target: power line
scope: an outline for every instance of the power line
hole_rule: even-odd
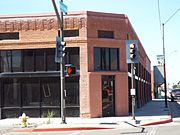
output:
[[[165,24],[177,13],[180,9],[179,7],[167,20],[164,24]]]

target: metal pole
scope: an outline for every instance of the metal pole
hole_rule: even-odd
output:
[[[60,71],[61,77],[61,112],[62,124],[65,124],[66,123],[65,112],[65,103],[64,92],[65,88],[64,90],[65,86],[65,80],[64,65],[64,56],[62,56],[60,60],[60,67],[61,73]],[[64,39],[64,27],[63,29],[64,24],[63,13],[62,11],[60,15],[61,19],[61,25],[60,34],[61,40],[63,43]],[[60,1],[63,2],[63,0]]]
[[[178,12],[179,10],[180,12],[180,8],[179,8],[166,20],[168,21],[164,21],[166,22],[162,24],[163,30],[163,48],[164,62],[163,67],[164,65],[164,83],[165,97],[165,108],[167,108],[167,90],[166,77],[166,68],[165,55],[165,40],[164,42],[165,38],[164,29],[164,25],[170,21]]]
[[[62,122],[60,123],[65,124],[66,124],[65,111],[65,102],[64,93],[65,81],[64,66],[64,58],[62,55],[60,58],[60,92],[61,96],[60,97],[61,105],[60,109],[61,109],[60,113]],[[58,31],[58,35],[61,39],[62,43],[64,40],[64,32],[63,25],[64,27],[63,23],[64,19],[63,21],[63,12],[60,13],[60,15],[56,6],[55,0],[52,0],[53,6],[55,10],[56,15],[57,17],[59,30]],[[60,1],[63,2],[63,0]]]
[[[166,68],[165,55],[165,47],[164,34],[164,24],[165,26],[164,22],[162,25],[163,29],[163,51],[164,61],[163,65],[164,71],[164,84],[165,98],[165,108],[167,108],[167,91],[166,78]]]
[[[131,75],[132,73],[131,82],[131,88],[134,89],[134,63],[131,63]],[[135,119],[135,95],[131,95],[132,97],[132,115],[134,121]]]

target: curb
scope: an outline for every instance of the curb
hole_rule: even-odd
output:
[[[142,126],[148,126],[153,125],[164,124],[168,123],[173,122],[172,116],[169,117],[171,118],[164,120],[152,122],[145,124],[139,125]]]
[[[87,126],[85,127],[81,126],[79,127],[64,127],[58,128],[60,127],[54,128],[56,127],[52,128],[54,127],[50,128],[52,127],[46,128],[37,128],[39,127],[34,128],[30,127],[32,128],[26,128],[14,129],[7,131],[10,132],[46,132],[61,131],[73,131],[88,130],[101,130],[110,129],[114,129],[117,127],[95,127]],[[170,118],[164,120],[158,121],[156,121],[140,125],[135,125],[135,127],[141,127],[154,125],[163,124],[169,123],[173,121],[172,118],[171,114],[170,113]]]
[[[66,128],[31,128],[17,129],[10,130],[7,132],[45,132],[60,131],[73,131],[88,130],[101,130],[110,129],[115,129],[113,128],[98,127],[68,127]]]

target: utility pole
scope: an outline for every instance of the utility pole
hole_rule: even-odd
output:
[[[165,98],[165,108],[169,107],[167,105],[167,90],[166,77],[166,68],[165,55],[165,46],[164,42],[165,44],[164,39],[164,23],[162,24],[163,30],[163,53],[164,59],[163,63],[164,73],[164,84]]]
[[[169,107],[167,105],[167,91],[166,76],[166,68],[165,53],[165,36],[164,32],[165,34],[164,29],[166,28],[164,28],[166,23],[169,22],[175,14],[179,11],[180,11],[180,8],[178,8],[167,20],[166,22],[165,20],[165,23],[162,23],[163,31],[161,32],[163,32],[162,36],[164,37],[162,37],[163,43],[163,49],[164,61],[163,65],[164,71],[164,84],[165,98],[165,108]]]
[[[61,109],[60,113],[62,122],[60,123],[65,124],[66,124],[65,109],[65,88],[64,90],[65,86],[65,77],[64,68],[65,66],[64,61],[64,57],[62,54],[60,57],[60,92],[61,96],[60,97],[61,105],[60,109]],[[56,0],[52,0],[52,3],[57,17],[58,23],[58,37],[60,37],[62,43],[63,41],[64,43],[64,30],[63,25],[64,27],[63,22],[64,22],[63,18],[63,14],[62,10],[60,14],[59,14],[55,1]],[[63,2],[63,0],[60,1]]]

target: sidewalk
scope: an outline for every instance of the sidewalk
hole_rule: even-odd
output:
[[[61,118],[54,118],[50,119],[50,124],[47,124],[48,119],[46,118],[29,118],[28,121],[28,127],[26,128],[20,128],[19,121],[21,120],[17,119],[8,119],[0,120],[0,127],[3,126],[12,126],[16,129],[10,131],[15,132],[30,132],[28,131],[35,132],[58,131],[83,130],[94,130],[101,129],[122,128],[126,128],[132,126],[141,126],[139,127],[145,126],[158,124],[162,124],[172,122],[172,120],[169,109],[164,107],[164,100],[160,99],[161,100],[153,100],[141,108],[136,111],[135,114],[136,121],[132,120],[132,116],[122,117],[113,117],[93,118],[66,118],[66,123],[68,124],[60,124],[61,122]]]

